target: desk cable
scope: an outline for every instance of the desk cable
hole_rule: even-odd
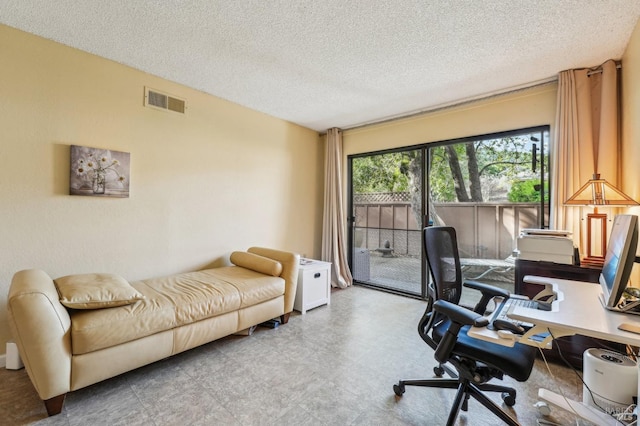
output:
[[[545,365],[549,374],[552,379],[553,383],[556,385],[556,389],[561,395],[567,403],[568,406],[573,414],[576,415],[576,426],[579,426],[579,421],[580,415],[574,410],[569,401],[560,387],[557,380],[555,376],[551,370],[543,351],[542,347],[538,347],[538,349]],[[537,425],[549,425],[560,426],[562,425],[551,422],[545,420],[537,419]],[[548,331],[552,336],[552,340],[555,341],[555,339],[549,329]],[[561,358],[564,359],[558,348]]]
[[[633,412],[637,405],[633,404],[628,406],[624,412],[615,415],[610,413],[611,418],[616,420],[620,425],[627,426],[631,426],[636,425],[637,419],[630,423],[623,422],[628,418],[630,421],[633,417]],[[558,354],[562,360],[574,373],[589,392],[594,403],[604,414],[608,412],[598,404],[593,396],[593,392],[585,382],[580,374],[566,359],[562,353],[559,345],[556,345]],[[538,348],[549,374],[552,378],[558,392],[564,399],[573,414],[580,418],[580,416],[572,407],[568,399],[560,387],[556,378],[552,372],[545,356],[543,349],[540,347]],[[538,422],[539,425],[553,425],[554,423],[543,420]],[[557,341],[550,329],[546,329],[552,337],[552,341]],[[621,403],[614,401],[610,401],[621,405]],[[576,425],[578,421],[576,418]]]

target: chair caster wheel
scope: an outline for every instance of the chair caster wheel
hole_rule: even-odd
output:
[[[506,406],[511,407],[515,405],[516,401],[515,395],[512,395],[507,392],[503,392],[501,396]]]
[[[441,366],[436,366],[438,367],[434,367],[433,370],[436,377],[441,377],[443,376],[445,371]]]
[[[400,383],[396,385],[393,385],[393,388],[395,395],[399,396],[399,397],[403,395],[405,391],[405,386],[402,384]]]

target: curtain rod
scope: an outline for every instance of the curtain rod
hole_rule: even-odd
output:
[[[397,116],[386,118],[376,121],[367,122],[341,129],[342,131],[352,130],[374,125],[382,124],[419,116],[427,113],[431,113],[465,105],[480,101],[486,100],[523,91],[534,88],[557,82],[558,78],[557,75],[552,77],[534,82],[525,85],[517,86],[498,91],[491,92],[457,101],[438,105],[433,107]],[[326,131],[319,134],[322,135],[326,134]]]
[[[603,72],[602,65],[598,67],[588,72],[587,71],[587,76],[592,76],[590,75],[601,73]],[[616,62],[616,69],[621,69],[622,67],[622,65],[618,62]]]

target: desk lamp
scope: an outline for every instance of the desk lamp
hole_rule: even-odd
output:
[[[614,186],[605,180],[600,178],[600,174],[594,173],[591,179],[585,183],[582,187],[565,202],[565,205],[575,205],[594,206],[594,212],[587,214],[587,256],[580,262],[587,265],[603,266],[606,251],[607,225],[607,213],[598,213],[598,207],[636,206],[640,204],[632,199]],[[592,238],[592,228],[595,232],[600,231],[600,248],[599,252],[594,252],[593,248],[595,244]]]

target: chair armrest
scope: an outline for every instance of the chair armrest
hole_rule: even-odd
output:
[[[442,364],[447,362],[455,345],[461,328],[466,325],[471,325],[479,327],[484,327],[488,325],[488,319],[477,313],[464,308],[458,305],[443,300],[439,300],[434,303],[433,307],[434,311],[446,316],[450,321],[449,325],[438,344],[435,350],[434,355],[437,361]]]
[[[472,280],[468,280],[463,282],[463,286],[480,291],[482,293],[482,297],[474,309],[474,312],[483,315],[485,312],[488,304],[490,300],[494,297],[501,297],[507,300],[510,296],[510,293],[506,290],[484,283]]]
[[[483,327],[488,325],[488,319],[477,313],[463,307],[444,300],[439,300],[434,303],[433,308],[435,311],[441,313],[451,320],[452,323],[458,325],[458,329],[465,325],[472,325],[478,327]]]

